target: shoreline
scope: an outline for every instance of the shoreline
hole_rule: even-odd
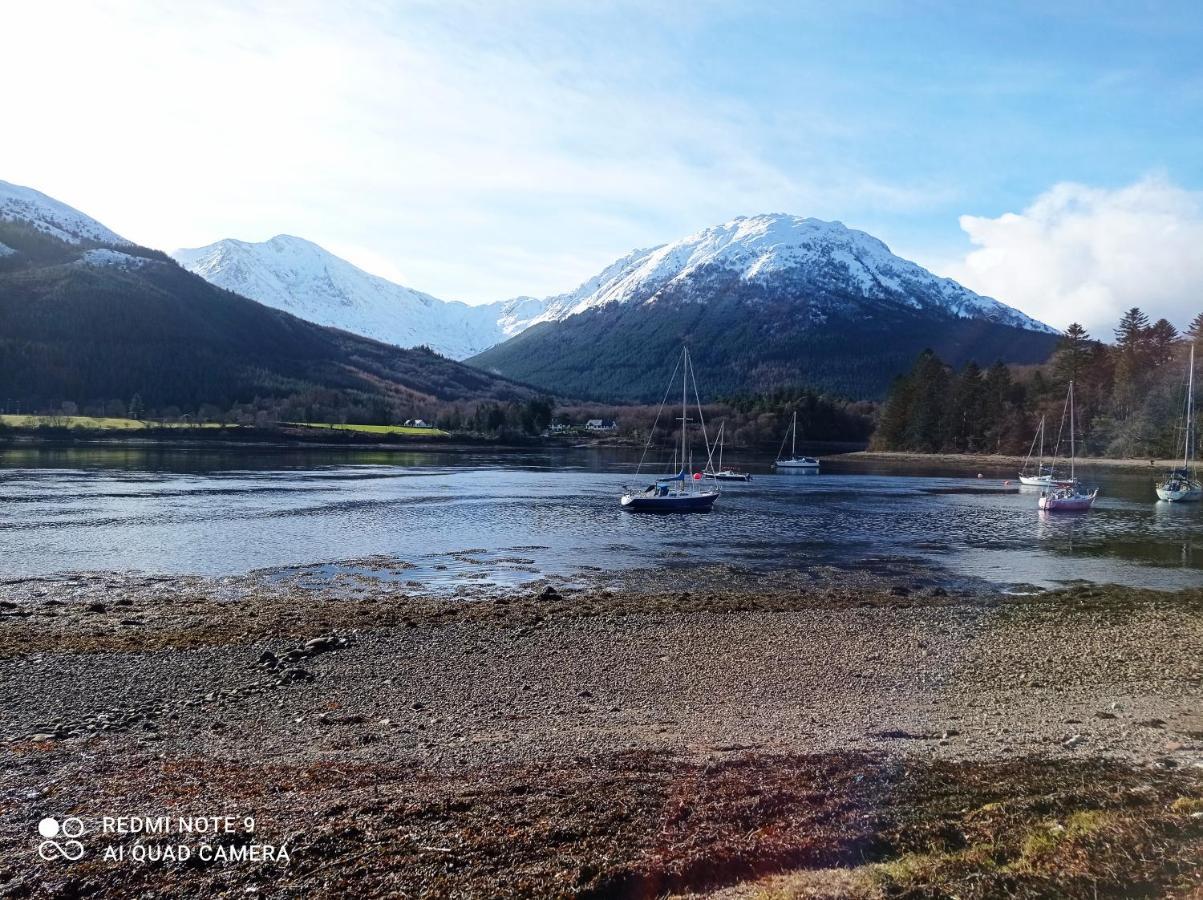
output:
[[[303,440],[288,440],[277,436],[259,441],[240,440],[224,437],[207,438],[102,436],[92,433],[86,436],[50,437],[39,435],[0,436],[0,451],[30,449],[45,450],[98,449],[134,450],[210,450],[214,452],[246,452],[349,451],[460,453],[480,452],[517,453],[544,450],[566,450],[583,448],[561,442],[533,440],[529,443],[479,441],[475,442],[460,438],[441,440],[417,439],[407,442],[354,438],[343,441]],[[589,444],[587,449],[631,445]]]
[[[968,463],[989,467],[1006,467],[1018,469],[1024,463],[1025,457],[994,454],[968,454],[936,453],[932,454],[892,451],[875,451],[863,450],[841,455],[840,459],[848,459],[910,464],[964,464]],[[1148,472],[1159,477],[1167,469],[1180,465],[1180,460],[1150,459],[1078,457],[1076,463],[1079,468],[1108,468]]]
[[[400,894],[619,896],[777,891],[773,896],[861,896],[1019,884],[1025,896],[1063,892],[1080,884],[1198,886],[1203,753],[1203,595],[1087,585],[1030,597],[900,587],[867,577],[825,583],[739,579],[717,567],[688,590],[561,588],[545,583],[471,599],[397,596],[369,583],[307,589],[262,578],[157,577],[98,573],[12,580],[0,585],[0,725],[10,785],[38,785],[36,792],[7,791],[0,813],[0,889],[89,883],[98,896],[174,897],[184,881],[201,894],[274,890],[373,897]],[[288,865],[126,866],[92,857],[74,866],[30,861],[28,829],[48,809],[85,818],[133,813],[255,815],[257,840],[290,846]],[[1146,859],[1113,870],[1108,852],[1081,855],[1091,840],[1135,846]],[[1069,834],[1033,849],[1056,822]]]

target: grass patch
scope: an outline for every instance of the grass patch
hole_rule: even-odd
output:
[[[211,422],[204,423],[186,422],[167,423],[154,420],[137,420],[128,418],[81,416],[51,415],[0,414],[0,424],[10,427],[21,428],[62,428],[92,430],[142,430],[154,428],[211,428],[234,427]]]
[[[1203,802],[1189,793],[1175,792],[1174,787],[1198,782],[1197,777],[1130,768],[1106,761],[1059,762],[1033,759],[999,763],[911,763],[900,777],[892,777],[884,794],[880,837],[886,850],[875,860],[847,861],[847,868],[807,869],[766,878],[749,893],[760,900],[798,900],[821,897],[877,898],[890,897],[1058,897],[1199,896],[1203,883],[1203,823],[1196,815]]]
[[[368,434],[391,434],[409,436],[436,436],[441,437],[448,436],[447,432],[434,427],[419,427],[399,425],[373,425],[326,423],[292,422],[283,422],[285,426],[319,429],[349,431]]]
[[[1171,812],[1183,815],[1191,815],[1203,813],[1203,798],[1197,797],[1179,797],[1171,803],[1169,808]]]

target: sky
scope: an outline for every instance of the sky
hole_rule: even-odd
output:
[[[629,2],[458,0],[329,3],[0,0],[5,36],[0,75],[6,87],[0,138],[0,179],[36,188],[86,212],[135,242],[167,250],[232,238],[259,241],[283,232],[308,238],[374,272],[435,296],[474,303],[568,291],[629,250],[660,244],[741,215],[779,211],[836,220],[879,236],[897,253],[1059,327],[1080,319],[1096,336],[1107,337],[1121,310],[1135,304],[1182,327],[1203,305],[1203,9],[1199,2],[968,3],[938,2]]]

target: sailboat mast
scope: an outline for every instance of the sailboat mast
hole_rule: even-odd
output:
[[[1192,425],[1193,411],[1193,379],[1195,347],[1192,342],[1190,353],[1190,359],[1188,373],[1188,384],[1187,403],[1184,442],[1184,471],[1188,471],[1190,457],[1192,445],[1193,429]]]
[[[687,441],[687,391],[689,360],[687,346],[683,352],[684,356],[682,398],[682,452],[681,457],[682,469],[685,465]]]
[[[793,417],[792,429],[791,458],[796,459],[797,455],[796,450],[797,411],[795,410]]]
[[[1043,451],[1045,424],[1046,417],[1042,416],[1039,427],[1039,450],[1037,476],[1043,475],[1043,468],[1042,464],[1043,456]]]
[[[1074,432],[1075,428],[1074,393],[1074,383],[1071,379],[1069,383],[1070,428],[1071,456],[1071,481],[1075,481],[1075,465],[1076,459],[1075,436]]]

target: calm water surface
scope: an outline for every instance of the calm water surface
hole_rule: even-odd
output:
[[[1086,477],[1103,491],[1092,513],[1049,517],[1036,511],[1036,493],[1002,484],[1014,473],[957,467],[922,471],[835,459],[818,475],[776,475],[761,467],[751,483],[730,485],[709,516],[661,517],[622,513],[616,502],[624,483],[645,483],[633,475],[637,453],[592,450],[521,453],[268,452],[111,449],[0,451],[0,576],[16,576],[102,569],[216,575],[385,555],[414,564],[404,577],[437,586],[466,579],[505,584],[552,574],[722,561],[757,569],[822,565],[886,570],[901,565],[918,565],[996,584],[1049,586],[1077,579],[1168,588],[1203,585],[1203,508],[1155,503],[1150,475],[1086,470]]]

